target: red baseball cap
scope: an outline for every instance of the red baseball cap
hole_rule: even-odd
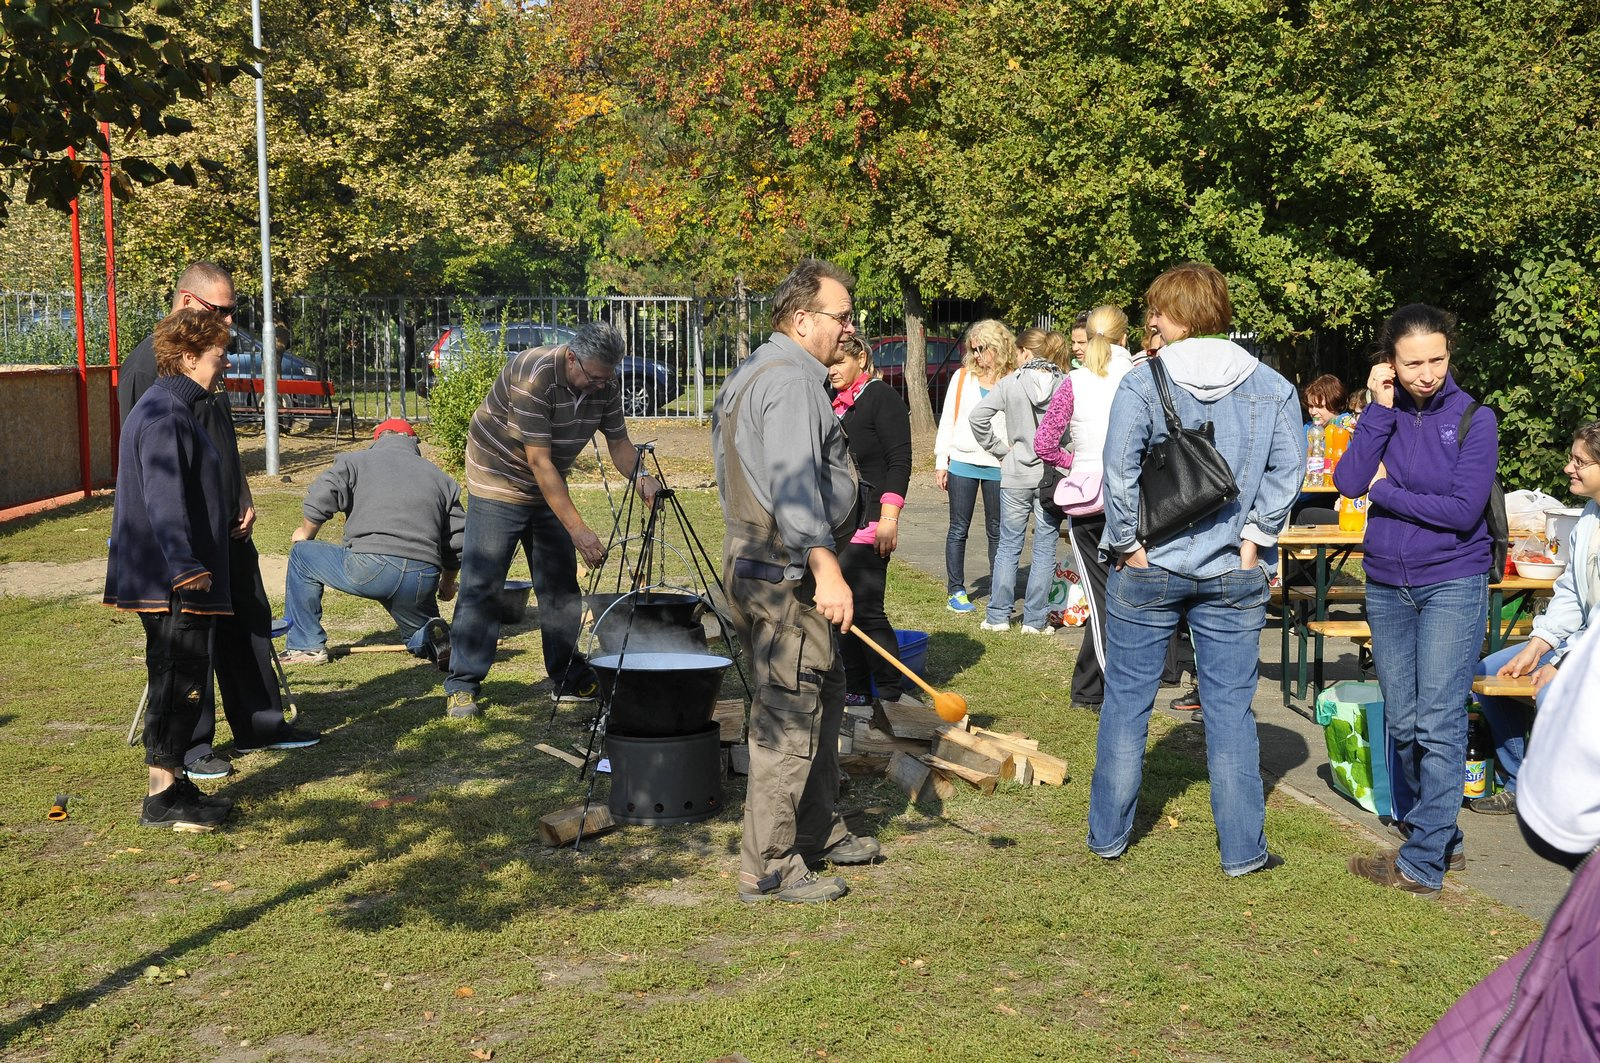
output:
[[[385,420],[376,426],[373,433],[373,438],[376,439],[386,432],[394,432],[415,437],[415,433],[410,423],[405,419],[396,417]]]

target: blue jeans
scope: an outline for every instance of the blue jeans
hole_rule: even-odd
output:
[[[409,651],[418,656],[427,657],[423,627],[429,619],[439,616],[436,595],[441,570],[435,565],[388,555],[356,552],[342,545],[309,540],[292,544],[286,580],[286,614],[294,622],[284,641],[290,650],[313,651],[325,648],[327,637],[322,621],[323,588],[330,588],[381,603],[393,618]]]
[[[502,589],[517,543],[524,547],[537,600],[544,665],[558,692],[585,687],[594,677],[586,659],[577,653],[576,645],[581,616],[575,548],[568,532],[547,506],[514,505],[478,496],[471,501],[466,520],[459,598],[451,629],[451,671],[444,684],[447,693],[466,691],[476,695],[493,662],[500,629],[499,610]]]
[[[1495,744],[1495,759],[1497,776],[1504,789],[1516,793],[1516,781],[1525,753],[1525,737],[1534,717],[1534,711],[1518,699],[1501,696],[1478,695],[1476,699]],[[1493,676],[1521,650],[1524,644],[1508,645],[1483,659],[1474,673],[1480,676]],[[1539,659],[1538,666],[1549,663],[1557,649],[1551,649]]]
[[[992,624],[1009,623],[1015,596],[1015,587],[1023,543],[1031,515],[1034,529],[1032,559],[1024,597],[1022,624],[1038,628],[1046,627],[1048,611],[1048,597],[1054,574],[1060,522],[1046,514],[1037,501],[1037,489],[1000,488],[1000,539],[993,565],[991,592],[986,608],[985,621]]]
[[[1258,681],[1259,640],[1270,590],[1265,569],[1237,570],[1199,581],[1155,566],[1139,569],[1126,566],[1109,574],[1107,594],[1105,698],[1100,715],[1095,766],[1090,791],[1088,848],[1106,859],[1118,857],[1126,849],[1133,830],[1151,713],[1164,667],[1168,644],[1181,619],[1187,617],[1194,645],[1204,727],[1211,802],[1224,872],[1235,877],[1265,864],[1268,853],[1264,832],[1265,808],[1258,739],[1252,704]]]
[[[1411,830],[1397,857],[1396,865],[1409,877],[1433,889],[1442,887],[1448,854],[1463,845],[1457,820],[1462,800],[1468,721],[1465,707],[1486,629],[1488,601],[1487,575],[1478,575],[1417,587],[1400,587],[1369,580],[1366,599],[1373,659],[1384,701],[1388,734],[1394,743],[1404,777],[1418,800],[1405,819]]]
[[[985,529],[987,537],[990,572],[993,572],[1000,531],[1000,488],[998,480],[981,479],[950,473],[947,482],[949,521],[946,545],[947,595],[953,595],[966,589],[965,576],[966,547],[972,518],[980,491],[983,498]]]

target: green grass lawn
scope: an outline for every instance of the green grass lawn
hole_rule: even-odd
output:
[[[1067,706],[1072,657],[1057,641],[990,635],[944,610],[940,584],[896,564],[889,589],[896,625],[929,631],[932,681],[966,694],[979,723],[1030,734],[1070,763],[1067,785],[961,793],[937,809],[913,807],[887,782],[857,779],[841,799],[852,823],[884,840],[888,862],[844,871],[852,894],[831,906],[742,906],[735,898],[742,779],[727,783],[727,813],[704,823],[666,828],[626,827],[586,842],[582,854],[540,846],[537,817],[583,799],[574,770],[531,747],[584,741],[583,712],[552,713],[534,628],[512,627],[484,691],[492,706],[482,720],[446,720],[438,672],[399,654],[358,655],[290,673],[304,722],[327,735],[316,749],[239,756],[235,778],[204,787],[233,796],[239,809],[226,831],[196,837],[141,829],[135,822],[145,771],[123,737],[144,680],[140,623],[87,600],[0,599],[7,651],[0,658],[0,839],[0,1055],[17,1060],[703,1060],[739,1051],[752,1060],[1381,1060],[1398,1058],[1459,994],[1538,932],[1538,925],[1474,893],[1451,891],[1436,905],[1384,893],[1344,872],[1345,856],[1370,847],[1319,809],[1276,793],[1269,799],[1267,833],[1285,868],[1232,881],[1219,871],[1200,730],[1156,716],[1134,845],[1120,861],[1102,862],[1083,847],[1096,718]],[[0,559],[77,561],[110,524],[108,502],[70,506],[0,532]],[[332,594],[327,616],[332,642],[391,641],[388,617],[375,605]],[[302,487],[259,493],[263,550],[286,543]],[[706,546],[719,552],[720,526],[713,494],[685,490],[680,496]],[[72,794],[71,819],[51,824],[44,816],[55,793]],[[603,528],[604,495],[580,490],[579,501]]]

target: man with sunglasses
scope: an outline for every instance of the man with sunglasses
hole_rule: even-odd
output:
[[[273,613],[259,570],[259,556],[250,535],[256,517],[251,491],[243,470],[227,394],[219,391],[197,405],[196,415],[221,458],[225,491],[231,508],[229,562],[234,614],[217,618],[213,654],[217,689],[234,739],[234,752],[245,753],[261,749],[293,749],[316,745],[321,736],[286,724],[273,662],[271,632]],[[180,275],[172,301],[172,311],[187,309],[211,312],[232,326],[236,297],[231,272],[216,263],[196,261]],[[195,779],[218,779],[232,774],[232,764],[213,750],[216,726],[214,693],[208,685],[199,721],[184,758],[186,774]],[[118,399],[122,418],[126,418],[143,393],[154,383],[157,375],[153,335],[145,339],[119,367]]]
[[[849,892],[843,878],[819,875],[812,867],[872,863],[882,852],[875,838],[853,836],[835,808],[839,784],[838,735],[844,712],[845,678],[835,630],[848,633],[853,617],[853,595],[839,567],[838,552],[857,530],[858,481],[842,429],[828,396],[828,367],[847,358],[855,331],[850,274],[827,262],[807,258],[780,284],[773,297],[773,335],[730,375],[715,403],[712,430],[718,489],[726,521],[723,578],[732,619],[755,674],[749,724],[750,756],[738,892],[743,902],[824,903]]]
[[[511,357],[471,420],[465,457],[469,497],[457,608],[452,618],[450,672],[445,682],[447,716],[458,718],[481,716],[480,688],[492,664],[499,633],[499,600],[517,545],[523,545],[537,597],[544,663],[558,703],[592,702],[598,689],[598,679],[576,647],[581,618],[576,556],[593,568],[605,562],[606,548],[574,507],[565,482],[572,466],[598,430],[604,435],[612,462],[649,506],[660,486],[637,465],[639,456],[627,434],[617,374],[625,351],[622,334],[608,322],[584,324],[569,344],[531,349]]]

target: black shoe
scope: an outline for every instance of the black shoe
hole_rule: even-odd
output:
[[[556,697],[557,704],[574,704],[591,703],[595,701],[598,694],[599,684],[597,678],[592,677],[574,684]]]
[[[225,778],[233,774],[234,769],[229,761],[212,752],[185,764],[184,772],[189,778],[211,780]]]
[[[424,625],[425,643],[428,655],[441,672],[449,672],[451,652],[450,630],[445,621],[439,618],[432,618]]]
[[[211,831],[221,824],[231,810],[232,802],[223,798],[211,798],[203,794],[186,778],[181,777],[172,785],[162,792],[144,797],[140,820],[142,826],[170,829],[179,832],[202,833]]]
[[[253,739],[235,743],[235,750],[242,754],[265,750],[283,750],[305,748],[318,744],[321,740],[321,735],[317,732],[301,730],[290,726],[286,726],[268,739]]]
[[[1186,711],[1197,712],[1201,709],[1201,704],[1198,687],[1196,686],[1169,701],[1169,710],[1176,712]]]
[[[1269,851],[1267,855],[1266,860],[1263,864],[1245,873],[1246,875],[1270,871],[1278,867],[1282,866],[1285,862],[1284,858],[1277,854]]]

